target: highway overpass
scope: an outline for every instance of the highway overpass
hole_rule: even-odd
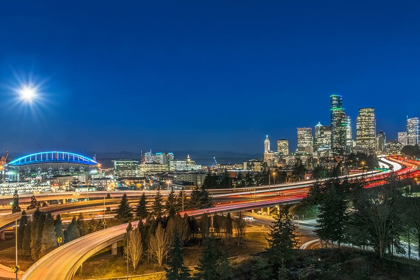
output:
[[[123,240],[127,225],[128,224],[124,224],[106,229],[84,236],[66,244],[54,250],[39,260],[32,266],[27,271],[22,279],[48,279],[63,280],[72,279],[77,270],[85,261],[96,253],[108,246],[115,246],[118,241]],[[230,204],[217,206],[212,208],[187,211],[188,216],[199,216],[205,213],[233,212],[242,210],[257,209],[264,207],[285,203],[292,203],[302,200],[306,195],[308,187],[307,182],[303,182],[303,185],[297,186],[293,184],[289,184],[280,188],[277,186],[269,190],[274,192],[281,191],[292,191],[290,195],[279,196],[275,198],[261,201]],[[398,175],[404,176],[412,172],[417,171],[417,166],[413,164],[406,164],[408,167],[404,167],[397,162],[403,163],[400,161],[383,159],[384,162],[391,164]],[[391,171],[367,175],[367,180],[371,179],[370,185],[374,183],[373,179],[383,180]],[[231,193],[231,195],[244,195],[244,191],[237,193]],[[252,195],[252,189],[247,195]],[[138,224],[134,221],[133,226]]]

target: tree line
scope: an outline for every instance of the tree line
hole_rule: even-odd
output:
[[[93,219],[88,222],[84,221],[83,214],[80,214],[77,219],[74,217],[68,226],[64,228],[60,215],[56,215],[55,218],[49,213],[42,212],[38,209],[33,214],[31,219],[27,216],[26,211],[23,211],[19,226],[18,235],[18,243],[21,254],[35,261],[48,253],[60,245],[60,243],[67,243],[79,237],[96,231],[103,228],[104,226],[102,221],[97,221]]]
[[[361,182],[351,182],[347,180],[342,181],[336,178],[331,179],[324,182],[316,182],[311,188],[308,196],[304,201],[309,205],[318,205],[320,214],[317,220],[318,223],[316,233],[326,244],[337,244],[339,249],[342,243],[350,244],[364,248],[371,247],[381,260],[388,254],[391,258],[396,253],[405,253],[405,249],[401,242],[402,238],[408,240],[408,250],[411,255],[411,243],[420,244],[420,202],[418,198],[410,197],[403,194],[409,194],[408,187],[416,184],[410,179],[401,180],[392,174],[383,187],[364,189],[365,183]]]

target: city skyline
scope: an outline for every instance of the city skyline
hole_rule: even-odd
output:
[[[361,9],[332,2],[327,9],[308,2],[307,9],[301,10],[297,3],[262,5],[249,3],[233,14],[221,8],[221,2],[178,5],[168,2],[164,8],[151,4],[135,3],[130,10],[105,3],[99,8],[88,2],[75,18],[73,7],[66,11],[60,4],[52,5],[28,3],[22,7],[9,2],[0,13],[0,33],[4,42],[0,51],[0,83],[2,139],[0,149],[23,153],[50,150],[90,151],[94,152],[141,151],[152,149],[175,150],[210,150],[261,153],[260,141],[267,133],[274,140],[280,138],[289,139],[291,148],[297,147],[296,127],[314,127],[319,122],[327,126],[330,122],[328,99],[331,94],[344,95],[346,114],[351,116],[354,132],[359,108],[376,107],[377,131],[383,130],[389,140],[397,139],[397,134],[407,126],[405,116],[419,116],[416,102],[408,102],[399,96],[415,96],[420,89],[417,79],[419,69],[415,62],[420,56],[420,43],[415,36],[420,25],[414,7],[398,9],[385,3],[379,11],[373,3]],[[31,74],[36,82],[43,82],[41,89],[42,104],[11,106],[14,102],[9,87],[16,84],[18,76],[26,82]],[[151,19],[146,10],[160,11],[158,18]],[[72,21],[72,30],[66,27]],[[118,15],[113,19],[114,8]],[[60,10],[60,18],[54,14]],[[375,11],[373,21],[371,11]]]

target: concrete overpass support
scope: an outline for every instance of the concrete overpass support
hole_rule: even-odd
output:
[[[1,240],[5,240],[5,231],[4,230],[0,232],[0,238]]]
[[[111,246],[111,254],[113,255],[117,255],[118,250],[117,250],[118,248],[117,243],[113,243]]]

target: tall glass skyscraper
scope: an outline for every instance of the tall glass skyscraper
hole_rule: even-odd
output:
[[[297,147],[299,152],[303,152],[312,153],[313,149],[313,141],[312,128],[297,128],[297,138],[298,142],[297,143]]]
[[[347,120],[345,110],[342,106],[342,95],[331,95],[330,97],[331,127],[331,140],[332,150],[334,155],[343,155],[346,151]]]
[[[419,144],[419,118],[417,117],[413,117],[415,118],[411,118],[407,119],[407,144],[410,145],[414,145],[412,146]]]
[[[366,149],[368,153],[373,153],[376,149],[376,127],[375,108],[359,108],[359,114],[357,118],[356,128],[357,146]]]

